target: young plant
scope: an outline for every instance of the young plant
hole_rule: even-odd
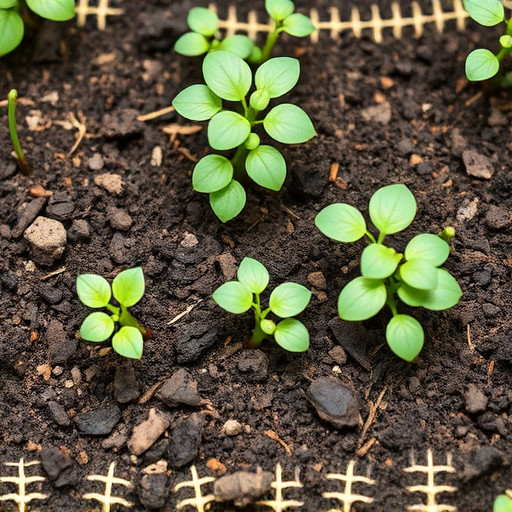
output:
[[[497,497],[494,502],[493,508],[493,512],[512,512],[512,490],[506,490],[506,494],[502,494]]]
[[[212,296],[215,302],[221,307],[229,312],[236,314],[241,314],[253,308],[255,317],[255,327],[253,331],[250,346],[254,348],[259,347],[265,338],[273,337],[282,348],[291,352],[303,352],[309,348],[309,334],[307,328],[298,320],[292,317],[301,313],[310,302],[311,292],[303,286],[297,283],[287,282],[278,286],[271,292],[269,300],[269,307],[262,310],[260,295],[267,287],[269,282],[269,275],[265,266],[256,260],[246,257],[242,261],[237,272],[237,280],[227,282],[216,289]],[[269,313],[284,319],[277,323],[267,318]]]
[[[464,7],[472,19],[482,25],[488,27],[494,26],[505,22],[505,32],[499,39],[499,43],[501,48],[496,55],[489,50],[481,48],[472,51],[466,59],[465,70],[467,78],[471,81],[483,81],[498,75],[500,71],[501,62],[512,50],[512,17],[507,20],[504,7],[500,0],[464,0]],[[504,85],[512,86],[512,77],[509,76],[504,78]]]
[[[174,48],[176,52],[186,56],[199,56],[215,50],[224,50],[235,54],[241,58],[255,64],[260,64],[268,60],[280,34],[284,32],[297,37],[304,37],[310,35],[315,29],[309,17],[299,13],[295,13],[295,4],[290,0],[266,0],[265,5],[267,12],[274,23],[274,28],[268,35],[263,48],[258,47],[248,36],[236,34],[223,39],[219,36],[218,28],[219,22],[217,14],[210,9],[199,7],[191,8],[187,20],[188,25],[191,30],[180,37],[176,42]]]
[[[142,267],[137,267],[120,272],[114,279],[111,287],[107,280],[97,274],[82,274],[77,277],[76,288],[79,299],[85,305],[92,308],[105,308],[111,313],[99,312],[94,312],[88,315],[83,322],[80,329],[80,335],[83,340],[94,342],[102,342],[108,339],[113,333],[112,344],[114,351],[127,358],[140,359],[143,351],[143,337],[149,333],[129,312],[127,308],[132,306],[139,302],[145,292],[145,285]],[[119,305],[117,306],[110,303],[112,295]]]
[[[304,143],[316,135],[312,122],[306,113],[298,106],[286,103],[275,106],[263,115],[271,99],[277,98],[289,92],[299,80],[300,68],[298,60],[286,57],[270,59],[258,68],[254,77],[255,89],[247,100],[253,81],[252,71],[248,64],[238,56],[222,50],[207,54],[203,63],[203,74],[206,85],[198,84],[186,88],[175,97],[172,103],[178,113],[187,118],[196,121],[209,121],[207,133],[209,144],[215,150],[224,151],[237,149],[231,159],[215,154],[207,155],[196,164],[192,177],[193,187],[196,191],[209,194],[211,207],[221,221],[226,222],[237,216],[246,204],[246,193],[241,183],[249,177],[262,187],[277,191],[281,189],[286,176],[286,163],[281,153],[271,145],[262,144],[256,130],[260,124],[269,136],[279,142],[287,144]],[[236,103],[231,109],[223,104],[223,100]]]
[[[19,142],[16,125],[16,109],[17,91],[13,88],[8,95],[8,122],[13,148],[17,158],[19,168],[22,174],[27,175],[31,172],[31,166],[25,157]]]
[[[387,325],[386,338],[389,346],[396,355],[409,362],[417,356],[423,347],[424,333],[420,323],[411,316],[398,313],[395,294],[407,305],[415,307],[422,306],[431,310],[445,310],[457,304],[462,293],[458,284],[448,271],[441,267],[451,251],[447,242],[454,236],[453,228],[445,228],[439,235],[419,234],[412,238],[402,254],[384,244],[385,237],[403,230],[410,225],[416,215],[416,202],[413,195],[405,185],[396,184],[382,187],[370,198],[369,215],[378,232],[377,238],[368,229],[361,213],[353,206],[343,203],[333,204],[320,211],[315,220],[316,227],[325,235],[334,240],[347,243],[356,241],[366,236],[370,243],[362,252],[360,265],[362,275],[349,282],[342,290],[338,299],[338,314],[343,320],[360,321],[373,317],[387,304],[393,316]]]
[[[74,0],[0,0],[0,57],[12,51],[21,43],[24,33],[24,21],[27,12],[25,6],[41,17],[55,21],[66,21],[72,19],[75,14],[75,4]]]

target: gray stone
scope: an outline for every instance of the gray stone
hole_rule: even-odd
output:
[[[217,501],[226,502],[233,501],[235,506],[242,507],[262,496],[271,489],[271,485],[274,479],[274,475],[269,472],[262,472],[259,467],[257,472],[238,471],[230,475],[223,476],[215,481],[213,491]]]
[[[132,137],[141,133],[142,133],[145,128],[144,123],[137,120],[139,113],[137,110],[131,109],[124,109],[119,112],[111,113],[105,115],[102,122],[103,128],[103,135],[107,138],[115,139]]]
[[[501,311],[501,308],[491,303],[484,303],[482,306],[483,313],[486,318],[492,318],[496,317]]]
[[[170,466],[175,469],[182,467],[193,461],[197,454],[200,446],[204,424],[204,416],[200,413],[194,413],[178,423],[171,433],[168,454]]]
[[[16,162],[12,161],[7,162],[9,163],[3,162],[2,161],[2,165],[0,167],[0,181],[6,180],[12,177],[17,171],[17,167]]]
[[[117,174],[106,173],[94,177],[94,184],[103,188],[108,192],[113,195],[120,195],[123,191],[123,184],[121,176]]]
[[[38,287],[38,292],[41,298],[46,302],[51,305],[57,304],[62,300],[63,294],[62,290],[43,284]]]
[[[94,153],[92,157],[89,158],[87,162],[88,168],[92,170],[97,171],[101,170],[104,166],[104,161],[100,153]]]
[[[53,420],[59,425],[65,427],[71,425],[71,421],[65,410],[58,402],[54,401],[48,401],[48,409]]]
[[[167,465],[165,461],[160,461],[147,467],[143,471],[144,474],[141,479],[138,486],[138,495],[141,502],[147,509],[159,509],[165,505],[170,494],[169,479],[167,475]]]
[[[399,154],[404,157],[408,156],[414,153],[415,147],[414,143],[410,140],[408,139],[403,139],[397,144],[396,148]]]
[[[237,261],[231,253],[227,252],[217,256],[216,259],[219,264],[222,273],[225,280],[232,280],[236,275],[238,267]]]
[[[136,374],[136,373],[130,360],[116,367],[114,382],[114,397],[118,403],[125,404],[134,401],[140,396],[139,385]]]
[[[73,419],[82,433],[95,436],[106,435],[110,434],[121,418],[121,412],[118,406],[114,404],[96,410],[79,414]]]
[[[72,460],[69,454],[57,447],[53,446],[47,446],[42,449],[40,455],[43,468],[52,482],[56,480],[61,473],[72,465]]]
[[[319,416],[324,420],[330,423],[337,428],[350,427],[358,426],[359,420],[359,410],[357,398],[349,387],[326,377],[321,377],[310,384],[307,393],[307,398],[315,408]]]
[[[43,208],[46,203],[47,199],[46,197],[40,197],[31,201],[19,215],[17,223],[13,229],[11,234],[13,238],[18,238],[34,220],[38,215]]]
[[[269,361],[267,355],[262,350],[247,350],[242,352],[238,360],[237,367],[239,371],[246,374],[250,380],[258,382],[266,380],[268,373],[268,369]]]
[[[511,222],[510,214],[509,214],[508,210],[502,207],[491,205],[488,210],[485,218],[487,226],[493,229],[503,229],[509,226]]]
[[[462,158],[468,175],[483,179],[490,179],[493,175],[495,170],[493,165],[490,160],[486,156],[479,153],[478,151],[472,149],[463,151]]]
[[[32,259],[37,263],[44,266],[50,266],[61,257],[64,252],[67,242],[66,231],[63,225],[59,221],[39,216],[24,233],[24,237],[29,244]]]
[[[484,446],[478,449],[474,452],[471,462],[465,465],[462,476],[463,481],[467,482],[491,473],[500,468],[504,465],[505,461],[503,453],[496,448],[491,446]]]
[[[56,192],[49,200],[46,210],[47,216],[56,220],[61,221],[69,220],[72,216],[75,209],[75,205],[74,203],[67,194],[60,192]]]
[[[74,355],[77,349],[78,342],[75,338],[68,337],[65,331],[62,323],[55,319],[51,319],[48,325],[46,333],[46,338],[48,345],[48,353],[49,359],[52,364],[64,364]]]
[[[125,211],[121,209],[112,207],[107,210],[107,216],[110,223],[113,228],[119,230],[124,231],[129,230],[131,226],[133,221],[130,215]]]
[[[72,224],[67,233],[70,243],[75,244],[90,241],[90,229],[89,225],[87,221],[83,219],[73,220]]]
[[[172,376],[163,383],[157,391],[155,396],[169,407],[176,407],[180,404],[196,407],[201,405],[202,401],[197,391],[197,384],[186,370],[182,368],[176,371]]]
[[[485,411],[488,403],[488,399],[482,391],[476,387],[476,385],[471,383],[468,387],[464,394],[465,402],[465,411],[471,414],[479,414]]]
[[[130,453],[137,456],[140,455],[150,448],[167,429],[170,424],[168,417],[154,408],[150,409],[148,419],[134,427],[132,434],[127,444]]]
[[[368,107],[362,110],[361,114],[363,119],[368,122],[377,123],[384,125],[390,124],[391,116],[391,106],[389,102],[385,101],[383,103],[376,105]]]
[[[109,254],[112,259],[115,263],[120,264],[130,263],[134,259],[133,248],[135,242],[131,239],[124,237],[120,233],[116,232],[113,237],[110,243],[109,248]]]
[[[229,419],[224,424],[222,428],[222,430],[226,435],[231,436],[236,436],[242,433],[243,428],[242,426],[237,420]]]
[[[11,271],[3,272],[0,278],[0,282],[3,287],[12,293],[16,293],[18,286],[18,279],[15,273]]]
[[[218,336],[218,329],[216,325],[211,322],[207,322],[199,320],[191,322],[185,325],[176,333],[177,339],[175,347],[177,362],[180,365],[188,364],[196,361],[202,356],[204,352],[210,348],[216,343]]]

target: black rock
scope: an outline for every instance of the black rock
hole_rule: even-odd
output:
[[[58,425],[65,427],[69,426],[72,423],[64,408],[60,404],[55,401],[48,401],[48,407],[49,411],[52,418]]]
[[[19,238],[28,227],[35,219],[43,208],[46,203],[47,199],[46,197],[40,197],[31,201],[26,207],[19,215],[18,220],[16,225],[13,229],[11,234],[13,238]]]
[[[39,296],[46,302],[51,305],[58,304],[62,299],[63,295],[62,290],[46,285],[39,285],[38,290]]]
[[[238,360],[237,367],[240,372],[247,374],[249,380],[258,382],[265,381],[267,377],[269,361],[267,356],[262,350],[245,350],[240,356]]]
[[[74,220],[71,226],[67,232],[68,239],[70,243],[74,244],[81,243],[89,241],[90,237],[90,229],[89,225],[87,221],[82,219],[77,219],[79,220]]]
[[[200,413],[195,413],[178,423],[171,433],[168,453],[169,463],[172,468],[180,468],[193,461],[197,454],[200,446],[204,423],[204,416]]]
[[[177,333],[177,340],[175,344],[177,363],[181,365],[188,364],[197,360],[202,356],[204,352],[210,348],[216,343],[218,331],[217,324],[207,321],[198,320],[185,325]]]
[[[7,271],[2,274],[0,278],[0,282],[3,287],[12,293],[16,293],[18,286],[18,279],[15,273],[11,271]]]
[[[136,374],[131,361],[127,362],[116,367],[114,383],[114,397],[118,403],[125,404],[134,401],[140,396],[139,385]]]
[[[162,438],[151,446],[143,455],[144,459],[144,464],[151,464],[156,462],[162,459],[167,451],[169,446],[169,440],[166,438]]]
[[[124,264],[131,264],[135,260],[136,256],[134,252],[135,241],[133,239],[129,239],[116,232],[113,237],[110,243],[109,248],[109,254],[113,261],[119,265]]]
[[[495,471],[503,466],[505,462],[503,453],[496,448],[491,446],[485,446],[473,452],[473,458],[471,462],[465,465],[462,478],[465,482],[478,478]]]
[[[71,218],[75,209],[75,205],[74,203],[67,194],[60,192],[56,192],[49,200],[46,210],[47,216],[54,219],[61,221],[67,220]]]
[[[167,379],[158,390],[155,396],[169,407],[176,407],[180,404],[196,407],[201,405],[202,401],[197,391],[197,384],[186,370],[181,368],[173,374],[171,378]]]
[[[121,418],[121,412],[118,406],[114,404],[94,411],[79,414],[73,419],[82,433],[90,435],[109,435]]]
[[[69,454],[57,447],[53,446],[47,446],[42,449],[40,457],[41,457],[41,463],[50,480],[55,481],[64,470],[72,466],[73,462]]]
[[[0,164],[0,181],[8,179],[14,175],[17,171],[17,166],[15,161],[11,161],[7,163],[3,161],[1,166]]]
[[[154,471],[148,472],[148,468],[144,471],[147,472],[141,479],[138,486],[138,495],[142,505],[149,509],[159,509],[164,506],[167,501],[170,492],[169,481],[166,471]]]

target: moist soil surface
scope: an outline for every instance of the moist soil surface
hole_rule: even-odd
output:
[[[355,503],[352,510],[398,511],[427,500],[406,488],[426,483],[426,474],[402,471],[414,462],[425,466],[430,448],[436,465],[451,464],[455,471],[438,473],[435,481],[457,489],[437,495],[437,502],[468,512],[490,511],[494,497],[512,486],[511,293],[510,213],[512,206],[510,160],[511,102],[507,92],[490,93],[464,79],[464,56],[477,45],[492,47],[498,32],[469,23],[463,34],[450,21],[441,36],[430,24],[418,40],[408,28],[400,40],[387,31],[381,44],[345,32],[337,42],[322,33],[318,43],[290,38],[279,41],[274,55],[300,56],[302,78],[285,100],[299,105],[310,114],[319,136],[305,144],[279,147],[288,162],[288,178],[278,194],[249,185],[247,205],[240,217],[224,225],[212,214],[207,197],[191,190],[193,163],[209,152],[204,124],[186,121],[173,112],[143,123],[136,116],[166,107],[182,87],[201,82],[200,60],[181,57],[170,50],[182,31],[191,1],[124,2],[125,15],[109,18],[106,32],[98,32],[91,17],[85,27],[49,24],[29,34],[20,48],[0,63],[0,89],[4,98],[11,86],[19,90],[18,121],[21,140],[34,171],[26,177],[17,172],[10,148],[5,109],[0,118],[0,244],[1,462],[41,460],[44,464],[26,470],[50,479],[28,487],[50,496],[32,504],[32,510],[77,511],[98,506],[81,495],[103,490],[102,484],[85,480],[86,475],[106,473],[112,461],[117,475],[134,483],[133,490],[114,485],[114,494],[133,502],[133,510],[175,510],[177,502],[193,495],[191,487],[170,492],[177,483],[190,479],[191,463],[201,476],[219,477],[240,470],[273,472],[280,462],[285,480],[293,480],[298,467],[303,487],[284,490],[284,498],[302,501],[304,511],[324,511],[342,504],[321,494],[343,490],[343,482],[326,479],[329,473],[345,473],[349,461],[356,460],[355,473],[373,478],[375,485],[355,484],[355,492],[374,498],[374,504]],[[409,229],[387,239],[399,251],[418,232],[437,233],[448,224],[457,230],[446,267],[460,283],[464,295],[457,306],[441,313],[399,305],[400,312],[413,314],[425,328],[425,346],[419,357],[409,365],[393,355],[384,341],[388,310],[368,322],[348,323],[337,318],[336,299],[343,285],[359,274],[359,255],[365,243],[343,244],[327,239],[314,226],[314,215],[332,202],[347,202],[366,212],[369,198],[380,186],[404,182],[418,200],[418,214]],[[216,287],[234,277],[239,262],[246,256],[258,259],[270,269],[271,288],[284,281],[300,282],[314,291],[311,304],[299,318],[308,326],[312,344],[305,354],[290,354],[267,340],[259,350],[244,348],[254,320],[251,314],[230,315],[210,299]],[[97,344],[79,340],[77,332],[89,310],[79,302],[74,287],[78,274],[97,273],[111,279],[122,270],[139,265],[145,270],[146,294],[131,312],[152,331],[140,361],[128,362],[113,352],[109,342]],[[308,397],[310,385],[325,377],[349,387],[349,400],[356,400],[356,426],[339,428],[320,418]],[[60,221],[68,233],[64,254],[46,266],[31,249],[23,233],[38,215]],[[346,20],[350,5],[317,1],[321,19],[328,19],[328,6],[337,4]],[[144,469],[160,460],[168,471],[148,476]],[[391,17],[391,2],[381,1],[381,17]],[[363,17],[370,17],[370,1],[358,2]],[[473,168],[488,170],[484,178],[469,175]],[[16,468],[3,466],[2,476],[13,475]],[[404,15],[411,12],[410,2],[401,2]],[[3,484],[1,494],[14,491],[12,484]],[[239,13],[246,14],[248,6],[239,1]],[[149,417],[158,420],[134,430]],[[159,385],[171,386],[170,398]],[[77,142],[81,124],[86,134]],[[165,382],[178,374],[183,380]]]

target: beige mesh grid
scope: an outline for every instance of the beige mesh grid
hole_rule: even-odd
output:
[[[90,6],[91,0],[79,0],[75,10],[77,17],[77,22],[78,26],[84,26],[88,16],[96,16],[97,22],[97,28],[100,30],[105,30],[107,25],[107,16],[118,16],[124,13],[123,9],[110,7],[109,0],[98,0],[97,6]]]

